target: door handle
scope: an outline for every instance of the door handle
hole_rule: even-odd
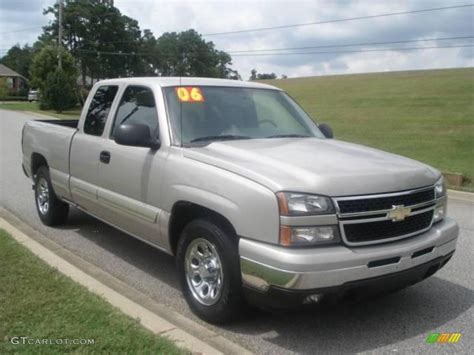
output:
[[[110,152],[106,151],[102,151],[101,153],[100,151],[100,161],[103,163],[108,164],[110,162],[111,156]]]

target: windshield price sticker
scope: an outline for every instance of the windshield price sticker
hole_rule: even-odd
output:
[[[180,102],[204,102],[204,97],[202,93],[200,88],[196,87],[176,87],[176,93]]]

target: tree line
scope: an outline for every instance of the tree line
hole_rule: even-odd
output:
[[[75,87],[78,80],[83,88],[100,79],[117,77],[140,76],[190,76],[241,79],[239,73],[231,68],[232,59],[229,54],[216,48],[213,42],[205,40],[199,33],[192,29],[181,32],[167,32],[158,37],[149,30],[141,30],[136,20],[123,14],[111,2],[102,0],[66,0],[63,9],[63,21],[62,52],[58,43],[58,4],[44,9],[44,15],[53,14],[55,19],[43,28],[43,32],[32,46],[13,46],[0,61],[2,63],[29,79],[32,86],[39,89],[43,100],[39,102],[44,106],[51,106],[52,102],[46,102],[48,86],[58,82],[68,87]],[[72,105],[79,94],[71,93],[68,106]],[[62,58],[62,68],[58,68],[57,59],[60,54]]]
[[[121,13],[109,0],[65,0],[63,10],[63,35],[60,47],[58,43],[58,3],[45,9],[43,15],[53,15],[54,20],[44,27],[42,33],[33,45],[14,45],[0,61],[0,62],[29,79],[29,85],[40,90],[40,107],[62,110],[84,101],[91,85],[98,80],[108,78],[136,76],[190,76],[224,78],[241,80],[239,73],[231,67],[233,58],[224,51],[218,50],[212,41],[206,41],[199,33],[192,29],[180,32],[166,32],[157,37],[148,29],[141,30],[138,21]],[[275,74],[258,73],[253,68],[249,80],[270,79],[276,78]],[[62,57],[62,68],[58,67],[58,56]],[[24,92],[19,94],[25,96]]]

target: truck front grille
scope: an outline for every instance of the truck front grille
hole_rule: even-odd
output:
[[[429,211],[407,217],[404,221],[397,222],[393,222],[390,220],[351,224],[346,224],[343,226],[346,239],[350,242],[355,243],[372,241],[376,240],[381,241],[402,236],[407,236],[426,229],[430,227],[433,215],[433,210]]]
[[[338,202],[340,213],[352,213],[384,210],[391,209],[393,205],[400,205],[409,206],[418,204],[429,201],[434,200],[434,189],[429,189],[427,190],[421,191],[410,194],[388,196],[384,197],[368,198],[361,197],[360,199],[340,200]]]
[[[391,241],[409,237],[424,232],[431,227],[436,202],[434,188],[430,187],[411,191],[367,196],[342,197],[334,199],[338,214],[342,239],[346,244],[355,246],[373,244]]]

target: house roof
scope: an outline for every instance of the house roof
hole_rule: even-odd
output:
[[[2,64],[0,64],[0,76],[13,77],[19,77],[24,78],[22,75],[14,71],[6,66]]]

